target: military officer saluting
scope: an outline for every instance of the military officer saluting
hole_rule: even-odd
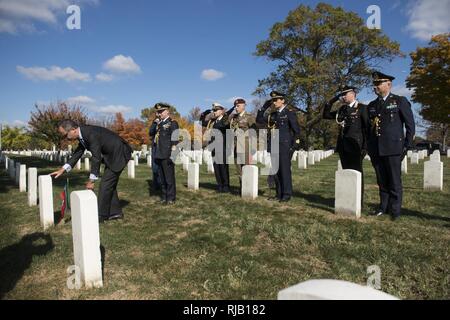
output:
[[[158,115],[157,117],[151,126],[149,135],[154,137],[155,159],[159,167],[159,176],[161,180],[161,204],[174,204],[176,200],[175,171],[175,165],[171,158],[172,150],[174,150],[179,141],[176,138],[178,133],[177,130],[179,128],[178,123],[170,118],[169,105],[162,103],[157,103],[154,107]],[[175,141],[172,141],[172,135],[175,131],[174,137]]]
[[[380,197],[380,206],[374,215],[379,216],[389,212],[394,220],[400,216],[402,201],[401,163],[408,149],[412,148],[415,131],[415,126],[413,113],[411,109],[411,105],[405,97],[396,95],[391,93],[393,77],[376,71],[372,73],[374,91],[379,97],[368,104],[368,113],[370,124],[370,129],[367,133],[368,137],[368,151],[376,174]]]
[[[221,133],[222,137],[222,143],[220,151],[215,148],[212,151],[214,171],[216,180],[218,187],[217,191],[221,193],[230,193],[229,174],[229,165],[227,164],[226,135],[226,131],[229,127],[228,115],[227,115],[223,106],[217,103],[213,103],[211,110],[204,111],[200,118],[203,128],[204,126],[208,130],[214,129]],[[212,144],[215,139],[214,133],[208,141],[209,144],[207,148]]]
[[[236,166],[239,176],[240,184],[242,187],[242,167],[251,163],[250,159],[251,155],[249,139],[248,135],[244,140],[240,138],[238,132],[242,132],[244,133],[250,129],[256,129],[256,120],[254,116],[246,111],[246,102],[243,98],[239,98],[234,101],[234,107],[226,114],[230,114],[229,119],[229,124],[230,129],[234,131],[235,135],[235,148],[234,155],[236,162]],[[231,113],[233,110],[235,113]],[[254,133],[256,134],[256,130]]]
[[[294,151],[300,149],[300,129],[295,112],[290,110],[285,103],[285,95],[276,91],[270,92],[271,103],[266,103],[258,112],[258,122],[263,122],[267,123],[269,129],[274,130],[278,130],[279,140],[279,150],[277,155],[274,150],[270,150],[272,159],[278,158],[278,170],[275,174],[276,194],[276,200],[283,202],[287,202],[291,199],[293,190],[292,184],[291,161]]]
[[[336,120],[340,127],[339,133],[337,141],[336,150],[339,154],[343,169],[352,169],[361,172],[362,180],[362,196],[364,193],[363,170],[363,161],[366,151],[366,136],[368,121],[367,106],[356,100],[356,88],[351,86],[345,86],[339,90],[337,95],[325,104],[323,112],[323,118]],[[346,103],[336,111],[331,111],[333,104],[339,100]]]

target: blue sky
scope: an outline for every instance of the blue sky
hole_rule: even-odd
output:
[[[103,116],[122,110],[126,118],[139,117],[141,108],[151,106],[158,101],[166,101],[174,104],[183,115],[195,106],[208,107],[214,100],[230,106],[232,98],[238,96],[250,99],[259,79],[263,78],[274,68],[263,59],[252,56],[258,42],[267,38],[270,27],[276,22],[284,20],[289,11],[301,4],[315,6],[319,1],[265,0],[130,0],[0,0],[0,122],[14,125],[27,122],[34,104],[68,99],[83,104],[91,115]],[[418,46],[426,46],[432,34],[450,31],[449,19],[445,16],[450,10],[450,0],[378,1],[325,1],[357,13],[366,20],[369,15],[366,10],[369,5],[376,4],[381,8],[381,28],[390,38],[399,42],[403,52],[407,54]],[[409,71],[409,56],[384,66],[384,71],[397,77],[394,93],[408,95],[403,83]],[[81,30],[68,30],[66,26],[66,7],[75,3],[81,7]],[[367,101],[373,99],[373,94],[366,90],[361,93],[360,100]]]

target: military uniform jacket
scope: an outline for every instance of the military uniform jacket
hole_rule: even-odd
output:
[[[234,130],[240,129],[244,131],[246,131],[251,128],[256,129],[255,121],[255,117],[251,114],[245,111],[241,114],[235,114],[231,116],[230,117],[230,128]]]
[[[230,128],[229,120],[227,114],[224,114],[220,120],[215,120],[213,119],[209,121],[203,120],[202,122],[202,126],[207,128],[207,130],[210,129],[214,129],[218,130],[222,133],[223,143],[223,152],[225,152],[226,142],[226,130]],[[215,137],[212,135],[208,143],[209,144],[213,143]]]
[[[172,147],[178,144],[178,136],[177,131],[174,137],[176,141],[172,141],[172,133],[174,132],[179,128],[178,123],[170,118],[165,119],[167,120],[161,121],[158,125],[155,121],[150,128],[150,136],[154,138],[155,155],[155,159],[169,159],[172,151]]]
[[[300,146],[300,128],[298,124],[296,113],[288,109],[288,107],[284,107],[284,108],[280,113],[278,110],[270,113],[267,117],[267,121],[269,129],[278,129],[279,134],[279,138],[280,152],[287,148],[289,150],[294,149],[298,149]]]
[[[367,106],[358,102],[353,105],[354,106],[344,105],[337,111],[331,112],[332,104],[328,103],[324,106],[323,117],[325,119],[336,119],[336,115],[338,116],[337,121],[343,124],[345,126],[340,126],[339,135],[337,140],[336,151],[339,152],[346,152],[360,154],[366,149],[366,134],[368,130],[368,121]]]
[[[378,98],[370,102],[368,106],[368,113],[370,124],[368,132],[368,149],[369,155],[377,155],[381,156],[400,155],[407,149],[412,147],[415,131],[415,126],[413,114],[411,109],[411,105],[405,97],[390,93],[384,102],[383,98]],[[406,134],[403,132],[405,127]]]

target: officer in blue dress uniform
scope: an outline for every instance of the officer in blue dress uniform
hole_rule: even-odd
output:
[[[270,92],[271,103],[267,103],[258,111],[257,120],[259,124],[267,123],[269,130],[277,129],[279,137],[279,153],[275,154],[270,150],[272,159],[278,157],[279,162],[278,170],[274,176],[276,188],[276,196],[275,200],[282,202],[288,202],[292,196],[292,184],[291,161],[294,151],[300,149],[300,128],[298,124],[296,113],[288,108],[285,103],[285,95],[276,91]]]
[[[174,204],[176,200],[175,171],[175,165],[171,158],[172,153],[179,141],[172,141],[172,135],[175,131],[174,139],[177,135],[178,123],[170,118],[169,105],[162,103],[157,103],[154,108],[155,108],[158,115],[157,119],[153,123],[150,129],[150,135],[154,136],[155,160],[158,165],[159,175],[161,182],[161,192],[162,190],[161,201],[162,204]]]
[[[344,86],[339,91],[337,95],[325,104],[323,112],[323,118],[335,120],[339,124],[340,128],[336,146],[336,150],[339,154],[343,169],[352,169],[361,172],[361,202],[363,202],[364,189],[363,168],[363,162],[366,152],[366,135],[368,123],[367,105],[360,103],[356,98],[356,88],[351,86]],[[345,104],[336,111],[331,111],[333,104],[339,100],[343,101]]]
[[[209,130],[215,129],[222,134],[222,150],[219,151],[215,149],[211,150],[212,153],[214,170],[216,181],[218,186],[217,191],[220,193],[230,193],[229,174],[229,166],[227,163],[226,136],[226,130],[230,128],[229,119],[224,107],[218,103],[214,103],[211,109],[206,111],[201,114],[200,119],[202,126]],[[215,139],[214,133],[208,142],[208,150]]]
[[[410,102],[404,97],[391,93],[393,77],[377,71],[372,74],[374,88],[374,92],[378,95],[377,99],[370,102],[368,106],[368,114],[370,123],[367,135],[368,152],[371,158],[372,164],[375,170],[379,188],[380,200],[380,207],[372,214],[378,216],[383,214],[390,213],[393,220],[397,219],[401,214],[402,198],[401,163],[406,154],[408,149],[412,148],[415,132],[415,124]]]

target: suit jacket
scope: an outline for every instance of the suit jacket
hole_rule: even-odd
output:
[[[90,151],[92,154],[91,174],[99,177],[100,171],[100,165],[102,160],[108,168],[115,172],[121,172],[131,158],[132,149],[125,140],[115,133],[105,128],[96,126],[84,125],[80,126],[81,133],[85,146],[80,142],[72,157],[69,159],[68,164],[74,167],[86,150]]]
[[[381,156],[400,155],[407,149],[412,148],[415,131],[415,126],[413,114],[409,101],[404,97],[390,93],[386,100],[378,98],[369,103],[368,108],[368,112],[370,124],[370,130],[368,130],[368,149],[369,155],[377,155]]]
[[[361,154],[367,148],[366,141],[366,134],[368,130],[367,126],[369,122],[368,120],[367,105],[358,102],[357,108],[351,107],[347,105],[342,106],[339,110],[338,121],[344,121],[345,123],[344,127],[340,127],[339,134],[337,141],[336,151],[341,152],[343,151],[351,153]],[[323,119],[331,119],[335,120],[338,111],[331,111],[332,104],[326,102],[323,112]]]
[[[153,146],[156,149],[154,154],[156,159],[168,159],[171,157],[172,147],[179,143],[178,138],[178,133],[174,137],[174,141],[172,141],[172,134],[178,132],[175,130],[179,129],[178,123],[170,118],[167,118],[166,120],[159,123],[153,122],[152,126],[150,127],[149,134],[154,140]]]

